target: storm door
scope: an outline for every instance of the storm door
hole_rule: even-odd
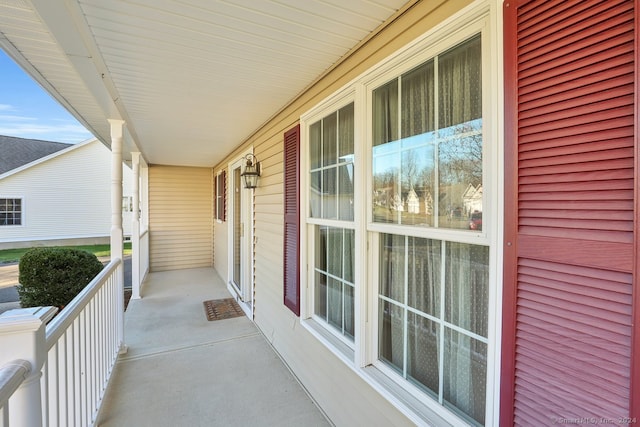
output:
[[[244,188],[241,175],[244,162],[240,159],[231,166],[231,201],[231,212],[229,248],[230,259],[229,282],[231,292],[237,296],[239,300],[243,302],[243,309],[250,315],[252,304],[251,245],[252,239],[251,216],[251,202],[252,190]]]

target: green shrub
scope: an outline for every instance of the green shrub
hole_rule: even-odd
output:
[[[22,307],[51,306],[63,308],[102,270],[103,265],[94,254],[81,250],[66,248],[34,248],[26,252],[22,257],[19,263],[19,284],[17,288]]]

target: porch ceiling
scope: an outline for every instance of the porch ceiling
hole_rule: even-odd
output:
[[[220,160],[384,22],[407,6],[405,0],[179,0],[172,1],[140,0],[5,0],[0,3],[0,46],[105,144],[110,145],[108,118],[120,118],[126,121],[125,152],[140,151],[149,163],[211,167]]]

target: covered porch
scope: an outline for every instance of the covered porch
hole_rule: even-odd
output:
[[[161,426],[262,425],[321,426],[330,424],[281,360],[259,329],[245,316],[208,322],[203,305],[206,300],[229,298],[230,294],[215,270],[208,267],[155,273],[149,274],[145,282],[145,294],[143,299],[132,299],[125,313],[125,341],[129,351],[118,359],[96,424],[103,426],[148,425]]]

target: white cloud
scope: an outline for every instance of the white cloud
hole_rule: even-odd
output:
[[[0,123],[6,122],[21,121],[33,121],[37,120],[36,118],[16,115],[10,115],[0,114]],[[0,111],[2,111],[1,108]]]
[[[12,106],[8,104],[0,104],[0,111],[9,111],[14,110],[13,106]]]
[[[23,120],[4,121],[0,116],[0,135],[9,135],[18,137],[39,139],[71,143],[76,143],[86,140],[92,136],[85,128],[80,125],[72,124],[45,124],[35,123],[33,119],[24,118]]]

